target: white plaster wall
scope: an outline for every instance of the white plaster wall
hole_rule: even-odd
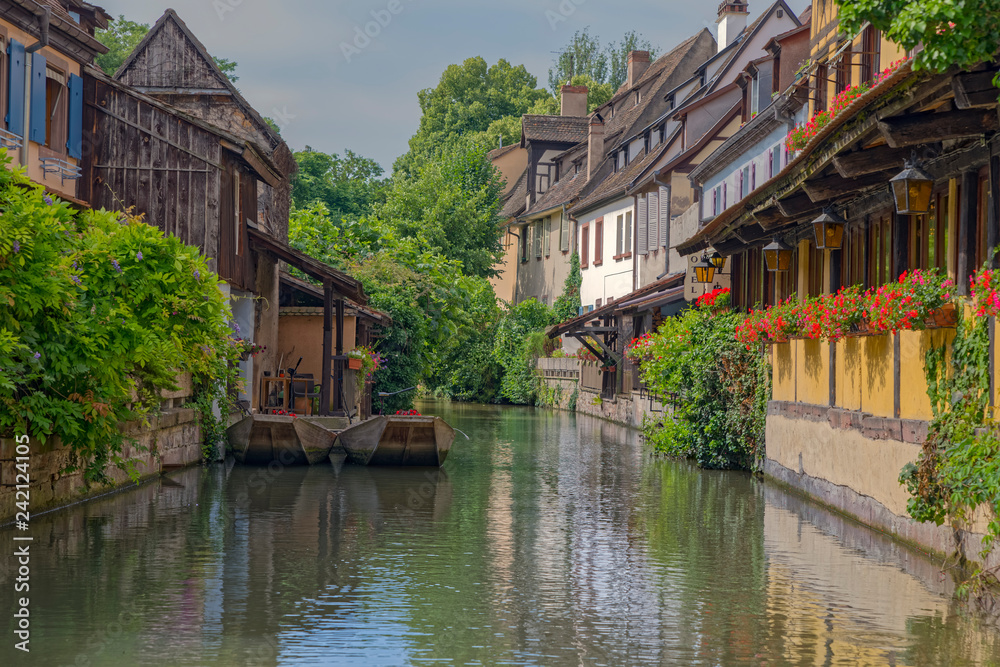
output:
[[[634,201],[632,197],[626,197],[598,209],[587,213],[579,219],[580,230],[584,224],[589,224],[589,266],[582,270],[581,303],[584,307],[596,305],[596,300],[601,299],[602,304],[607,303],[608,298],[620,299],[633,291],[634,257],[615,260],[617,233],[617,216],[632,212],[632,246],[627,250],[631,253],[634,249],[635,235],[635,220]],[[603,263],[599,266],[594,266],[595,230],[595,222],[603,216]],[[582,234],[577,235],[582,239]]]

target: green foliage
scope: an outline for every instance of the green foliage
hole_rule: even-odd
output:
[[[463,137],[488,130],[493,122],[508,117],[520,118],[535,102],[548,96],[547,92],[537,88],[537,80],[523,65],[515,67],[503,58],[490,67],[482,57],[473,57],[460,64],[447,66],[436,88],[419,91],[419,98],[422,114],[419,129],[409,142],[409,152],[400,157],[395,164],[395,173],[414,177],[421,165],[434,159],[441,149],[450,147],[452,143]]]
[[[566,83],[572,81],[574,85],[586,85],[585,81],[606,85],[611,93],[605,101],[627,80],[627,56],[631,50],[646,50],[650,52],[651,58],[656,59],[656,50],[649,41],[643,39],[633,31],[626,32],[621,40],[602,46],[599,38],[590,34],[588,27],[576,32],[555,61],[555,66],[549,70],[549,89],[557,96],[561,86]],[[588,99],[588,103],[593,103],[594,99]]]
[[[377,162],[346,149],[343,156],[318,152],[307,146],[305,150],[294,154],[299,169],[292,182],[292,201],[294,206],[303,209],[322,203],[335,219],[357,219],[371,214],[374,206],[383,201],[386,181],[381,178],[383,170]]]
[[[397,175],[387,192],[385,203],[375,208],[375,215],[399,238],[412,238],[449,260],[460,262],[465,275],[487,277],[497,274],[494,267],[503,255],[502,236],[498,215],[501,207],[502,182],[498,172],[486,157],[490,148],[482,144],[459,143],[438,152],[433,160],[418,166],[412,176]]]
[[[652,393],[665,397],[675,394],[680,396],[675,410],[664,414],[662,423],[647,423],[644,428],[647,439],[659,450],[671,456],[692,458],[705,468],[736,468],[757,470],[763,457],[764,430],[767,402],[770,395],[770,367],[759,347],[749,350],[735,339],[736,328],[744,316],[736,313],[714,313],[707,309],[689,309],[679,316],[666,319],[655,334],[650,336],[639,361],[643,380]]]
[[[121,423],[144,419],[158,408],[160,391],[175,388],[176,373],[190,371],[198,383],[226,377],[236,349],[229,341],[229,306],[198,250],[138,220],[103,211],[76,213],[66,204],[47,195],[18,172],[11,172],[5,154],[0,172],[0,434],[8,436],[26,429],[39,440],[55,434],[74,451],[90,482],[104,481],[108,464],[127,469]]]
[[[503,370],[500,392],[500,397],[507,402],[525,405],[535,405],[538,389],[538,382],[535,373],[535,361],[540,353],[538,334],[541,330],[553,323],[554,317],[552,310],[534,299],[530,299],[514,306],[508,306],[497,326],[493,358]]]
[[[989,337],[985,317],[961,318],[950,351],[944,346],[929,350],[925,359],[925,369],[934,417],[917,463],[904,466],[899,481],[906,486],[912,497],[908,502],[908,512],[917,521],[931,521],[940,525],[950,518],[959,522],[969,522],[974,511],[982,505],[989,507],[991,514],[984,545],[984,554],[991,550],[1000,533],[1000,444],[995,425],[988,423],[989,381]]]
[[[131,21],[120,15],[118,19],[112,19],[107,30],[98,29],[95,33],[96,38],[109,49],[107,53],[98,55],[94,63],[107,74],[113,76],[150,30],[149,24],[143,24]],[[240,78],[234,74],[238,64],[234,61],[222,58],[213,58],[216,64],[225,75],[234,83]]]
[[[579,313],[581,305],[581,297],[582,275],[580,259],[575,249],[570,257],[570,271],[565,281],[562,295],[557,298],[553,307],[557,322],[563,322],[576,317]]]
[[[952,66],[967,67],[993,59],[1000,39],[1000,0],[954,1],[938,0],[837,0],[841,27],[849,34],[856,34],[867,20],[886,37],[908,51],[922,45],[914,66],[940,72]]]

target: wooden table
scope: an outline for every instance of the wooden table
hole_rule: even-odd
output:
[[[290,389],[290,378],[286,377],[281,377],[261,376],[260,409],[262,414],[272,413],[279,410],[289,411]],[[269,394],[272,384],[280,384],[283,398],[282,405],[278,407],[268,406]]]

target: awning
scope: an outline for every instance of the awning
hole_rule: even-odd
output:
[[[322,303],[324,296],[322,287],[313,284],[296,277],[282,270],[279,275],[279,280],[294,289],[307,294]],[[350,309],[354,310],[357,316],[380,324],[387,325],[391,323],[391,318],[388,314],[368,306],[362,306],[348,298],[347,304]],[[348,315],[353,314],[348,311]]]
[[[361,305],[366,305],[368,300],[359,281],[344,273],[271,237],[258,229],[248,226],[250,244],[257,249],[267,251],[313,278],[326,284],[330,283],[334,290],[341,295]]]
[[[545,333],[551,338],[562,335],[572,335],[594,333],[602,333],[592,326],[588,327],[589,323],[608,317],[616,312],[631,308],[634,304],[650,299],[658,299],[666,296],[666,291],[675,288],[679,288],[679,297],[683,299],[683,289],[684,273],[675,273],[632,292],[618,300],[614,301],[594,310],[562,323],[550,327]],[[676,300],[672,294],[668,297]]]

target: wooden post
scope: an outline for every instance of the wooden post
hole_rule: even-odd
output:
[[[332,341],[332,324],[333,290],[331,281],[324,281],[324,318],[322,372],[319,415],[324,416],[330,415],[331,395],[331,366],[333,346]]]
[[[992,268],[997,268],[997,260],[994,256],[994,251],[998,243],[998,224],[1000,224],[1000,198],[998,194],[1000,186],[1000,157],[995,154],[991,143],[991,154],[989,166],[989,186],[987,240],[987,257]]]
[[[976,269],[975,265],[977,237],[977,207],[979,179],[977,170],[970,170],[962,173],[960,203],[958,221],[958,241],[957,276],[956,281],[958,294],[965,296],[969,294],[969,277]]]
[[[910,215],[894,214],[893,225],[893,265],[890,270],[891,272],[888,277],[890,283],[905,271],[908,271],[909,267]]]
[[[342,357],[344,353],[344,347],[343,343],[344,333],[344,300],[341,298],[336,300],[336,352],[334,385],[334,413],[346,413],[350,407],[343,405],[344,391],[343,393],[344,377],[344,369],[345,365]]]

